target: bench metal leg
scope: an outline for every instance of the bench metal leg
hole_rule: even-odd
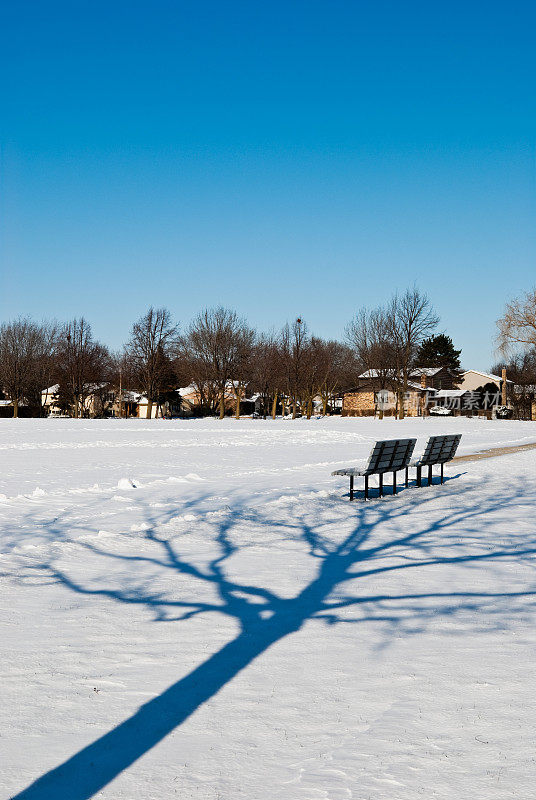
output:
[[[364,499],[368,501],[369,489],[369,476],[365,474],[364,481],[365,479],[364,495]]]
[[[419,465],[417,468],[417,487],[421,487],[422,485],[422,469]]]
[[[433,482],[432,465],[429,465],[428,470],[428,485],[432,485]]]
[[[379,497],[383,497],[383,474],[382,472],[379,476]]]
[[[397,491],[396,472],[393,472],[393,495],[396,495]]]
[[[441,477],[440,479],[442,485],[444,481],[444,465],[442,461],[441,466]]]
[[[354,497],[354,477],[352,474],[350,477],[350,501],[353,501]]]
[[[405,487],[408,488],[409,482],[409,469],[407,466],[405,469]]]

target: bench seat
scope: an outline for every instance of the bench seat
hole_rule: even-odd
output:
[[[350,500],[354,500],[354,477],[365,477],[365,499],[368,499],[368,479],[370,475],[379,475],[379,495],[383,496],[383,477],[385,473],[391,472],[393,476],[393,494],[396,494],[396,472],[402,469],[406,469],[406,486],[407,484],[407,469],[417,440],[416,439],[384,440],[376,442],[372,449],[368,461],[365,465],[345,468],[333,471],[331,475],[344,475],[350,477]]]
[[[432,467],[439,464],[441,468],[441,483],[443,483],[443,468],[445,463],[453,459],[455,455],[461,439],[461,434],[450,434],[430,437],[422,454],[419,458],[411,460],[409,466],[417,469],[417,486],[422,486],[422,467],[428,467],[428,484],[432,484]]]

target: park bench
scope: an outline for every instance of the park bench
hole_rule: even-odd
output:
[[[441,485],[443,482],[443,468],[445,463],[453,459],[456,453],[461,438],[461,434],[453,434],[451,435],[431,436],[428,441],[422,455],[417,459],[411,461],[409,466],[416,468],[416,482],[418,487],[422,487],[422,468],[428,466],[428,485],[432,485],[432,467],[439,464],[441,468]]]
[[[383,496],[383,477],[385,473],[391,472],[393,476],[393,494],[396,494],[396,474],[398,470],[406,469],[406,487],[408,479],[408,467],[416,442],[416,438],[406,439],[385,440],[376,442],[370,454],[367,465],[363,468],[346,468],[334,471],[331,475],[345,475],[350,477],[350,501],[354,500],[354,480],[355,476],[364,477],[365,485],[365,500],[368,499],[369,489],[369,475],[379,475],[379,497]]]

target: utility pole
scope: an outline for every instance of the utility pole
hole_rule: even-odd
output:
[[[502,396],[501,401],[503,406],[507,406],[507,385],[506,372],[506,368],[502,368]]]

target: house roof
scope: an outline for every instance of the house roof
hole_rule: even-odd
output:
[[[416,391],[422,391],[431,393],[435,393],[437,391],[432,387],[422,387],[420,383],[417,383],[409,380],[407,385],[409,389]],[[342,393],[343,395],[352,394],[364,392],[376,391],[372,388],[362,387],[356,387],[346,391]],[[393,393],[392,389],[387,388],[379,391],[385,391]]]
[[[436,398],[457,397],[461,397],[466,394],[468,394],[468,390],[460,389],[455,390],[453,389],[451,390],[447,389],[445,390],[441,390],[437,391],[435,396]]]
[[[493,374],[488,373],[473,369],[463,371],[462,375],[464,378],[466,374],[472,373],[477,374],[489,379],[490,381],[494,382],[498,381],[499,383],[502,379],[501,377]],[[507,378],[507,383],[512,383],[512,381]]]
[[[422,387],[420,383],[412,382],[413,381],[408,381],[408,388],[413,389],[418,391],[435,392],[436,390],[432,387]]]
[[[419,375],[434,376],[440,372],[445,368],[441,367],[435,367],[437,368],[429,367],[419,367],[412,371],[411,374],[412,376]]]
[[[197,391],[196,387],[192,385],[186,387],[182,387],[178,389],[179,394],[184,397],[191,394],[195,394]]]
[[[431,377],[442,371],[445,367],[418,367],[420,368],[413,369],[410,374],[415,377],[416,376],[425,375]],[[374,378],[379,377],[380,370],[375,369],[369,369],[359,375],[359,378]],[[395,369],[391,370],[384,370],[388,374],[395,374]]]
[[[13,405],[12,401],[7,399],[3,399],[5,400],[0,400],[0,407],[4,407],[11,406]],[[18,406],[21,407],[26,407],[28,403],[24,402],[20,402],[19,400]]]
[[[369,369],[364,372],[357,377],[362,378],[374,378],[379,377],[380,371],[375,369]],[[393,371],[389,370],[384,371],[388,374],[390,373],[394,374],[394,369]]]
[[[89,394],[93,393],[108,386],[108,383],[104,382],[99,383],[91,383],[85,385],[86,392]],[[58,393],[60,388],[60,384],[56,384],[41,391],[41,395],[53,395]]]

